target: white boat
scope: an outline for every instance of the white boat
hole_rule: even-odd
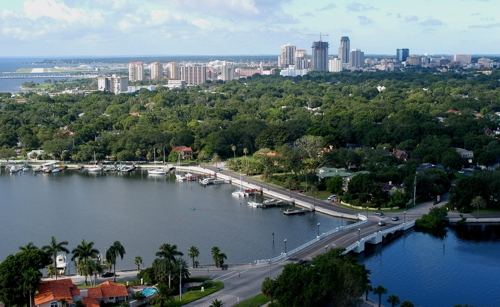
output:
[[[42,169],[42,167],[40,166],[36,167],[35,167],[31,170],[35,173],[40,172]]]
[[[166,175],[167,171],[165,169],[161,168],[156,168],[156,161],[155,148],[153,148],[154,158],[155,168],[150,170],[148,170],[148,174],[151,175]]]
[[[241,171],[240,172],[240,188],[236,191],[232,192],[232,195],[236,197],[248,197],[249,195],[249,193],[245,192],[242,182]]]
[[[87,171],[91,173],[97,173],[102,171],[102,167],[97,164],[96,156],[95,154],[95,150],[94,153],[94,165],[91,166],[87,168]]]
[[[208,178],[206,178],[200,181],[200,182],[202,185],[206,185],[213,184],[216,179],[212,177]]]
[[[185,176],[179,173],[175,174],[177,180],[180,181],[186,181],[187,179]]]
[[[15,165],[11,165],[9,168],[9,171],[12,175],[12,173],[16,173],[20,171],[20,168]]]
[[[133,166],[124,165],[122,166],[118,169],[122,172],[130,172],[136,168]]]
[[[56,167],[52,169],[51,173],[60,173],[61,172],[61,168]]]
[[[26,164],[24,166],[23,164],[22,170],[25,171],[29,171],[30,167]]]
[[[191,174],[193,173],[187,173],[185,176],[187,181],[196,181],[197,177],[198,176]]]
[[[56,258],[56,269],[58,270],[58,274],[65,274],[65,271],[68,263],[66,257],[67,256],[63,254],[59,254]]]
[[[262,207],[262,203],[255,202],[251,201],[247,202],[248,205],[255,208]]]

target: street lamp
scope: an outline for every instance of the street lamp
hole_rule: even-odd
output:
[[[328,245],[326,245],[325,248],[325,253],[326,253],[328,249]]]
[[[317,235],[319,238],[319,230],[320,224],[318,221],[317,226],[317,230],[318,228]]]
[[[360,242],[360,228],[358,228],[358,242]]]
[[[181,260],[179,257],[180,274],[179,279],[180,277],[179,292],[179,300],[182,301],[182,266],[183,268]]]
[[[285,255],[286,253],[286,247],[287,239],[284,239],[285,251]]]
[[[368,211],[369,207],[367,205],[366,209],[366,213],[367,211],[366,216],[368,220]]]
[[[343,227],[343,215],[341,215],[341,227]]]
[[[268,263],[269,261],[269,279],[271,279],[271,260],[269,259]]]
[[[406,223],[406,217],[405,219],[406,211],[404,211],[404,218],[403,223]]]

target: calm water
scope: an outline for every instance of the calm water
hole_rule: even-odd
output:
[[[488,306],[495,307],[500,306],[500,293],[498,289],[498,281],[500,274],[500,225],[473,225],[459,228],[455,227],[447,229],[446,236],[436,237],[429,234],[412,231],[408,232],[398,239],[385,246],[378,245],[360,258],[371,272],[370,279],[375,287],[381,285],[388,289],[388,293],[382,297],[383,304],[388,305],[386,301],[387,297],[392,294],[398,295],[401,301],[410,300],[417,306],[453,306],[457,304],[469,304],[477,307]],[[378,296],[370,295],[373,300],[378,301]]]
[[[164,243],[175,244],[186,256],[189,247],[193,245],[200,249],[199,263],[212,263],[210,251],[213,246],[217,246],[228,255],[228,263],[249,263],[255,260],[279,255],[284,249],[283,239],[287,239],[287,251],[292,249],[314,238],[317,233],[317,223],[321,223],[320,232],[340,226],[341,220],[318,214],[309,214],[298,216],[286,216],[277,208],[263,210],[252,208],[230,194],[236,188],[228,184],[204,188],[194,182],[177,183],[173,177],[148,177],[147,172],[111,173],[107,175],[93,175],[76,171],[57,174],[42,174],[20,173],[12,175],[2,170],[0,177],[1,212],[0,219],[0,239],[2,243],[0,259],[17,252],[19,247],[31,241],[39,247],[48,244],[53,234],[60,241],[68,241],[70,251],[81,243],[82,239],[95,242],[95,247],[102,252],[116,240],[120,241],[126,250],[126,257],[116,265],[120,268],[134,268],[134,256],[141,255],[146,266],[150,266],[160,245]],[[276,242],[274,246],[272,232]]]
[[[0,243],[0,259],[17,252],[19,247],[31,241],[38,246],[48,244],[53,234],[60,241],[67,240],[70,251],[84,239],[95,242],[95,247],[103,252],[117,239],[124,245],[126,252],[124,260],[117,263],[118,269],[133,268],[135,255],[143,256],[145,266],[150,266],[161,243],[176,244],[187,260],[187,249],[194,244],[200,249],[200,263],[211,263],[210,248],[215,245],[228,255],[228,263],[244,263],[277,255],[284,250],[283,239],[287,239],[287,251],[315,237],[319,221],[321,232],[339,226],[340,220],[318,214],[287,217],[277,209],[253,209],[230,195],[235,188],[231,184],[204,188],[195,183],[178,183],[171,177],[151,177],[138,171],[128,174],[91,175],[75,171],[58,174],[7,174],[3,168],[0,177]],[[412,231],[384,246],[378,245],[360,258],[371,272],[370,278],[374,286],[382,285],[389,290],[382,301],[385,306],[388,295],[395,294],[402,300],[411,300],[417,306],[453,306],[457,304],[471,304],[477,307],[488,306],[500,306],[500,293],[497,288],[500,271],[500,225],[470,226],[466,229],[448,228],[445,238]],[[275,244],[271,243],[273,231],[275,235]]]

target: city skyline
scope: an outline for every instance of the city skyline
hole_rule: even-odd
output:
[[[332,1],[319,0],[312,3],[302,0],[243,0],[239,1],[229,0],[172,0],[168,1],[150,0],[26,0],[22,1],[0,1],[1,56],[127,56],[150,55],[220,55],[279,54],[281,46],[289,43],[310,52],[311,42],[318,41],[321,33],[322,40],[337,48],[341,36],[348,36],[351,41],[351,49],[361,49],[367,54],[395,54],[397,48],[409,48],[412,54],[499,54],[500,38],[493,34],[500,24],[494,13],[496,9],[494,1],[480,0],[462,0],[455,2],[426,0],[419,2],[387,0],[381,3],[364,0],[354,1]]]

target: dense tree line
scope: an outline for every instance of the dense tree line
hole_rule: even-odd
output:
[[[410,188],[413,184],[414,163],[402,169],[397,166],[403,162],[390,155],[393,149],[409,151],[413,161],[443,165],[448,171],[470,165],[458,155],[454,148],[461,147],[474,152],[473,164],[493,166],[500,155],[500,141],[495,137],[499,116],[494,113],[500,111],[499,70],[488,76],[477,71],[458,71],[440,72],[430,68],[415,71],[364,73],[355,72],[329,73],[311,73],[302,77],[260,76],[225,82],[210,82],[186,89],[169,90],[161,86],[153,91],[144,89],[132,94],[116,94],[97,92],[87,95],[68,95],[52,96],[27,93],[20,97],[12,97],[8,94],[0,94],[0,148],[14,148],[20,140],[24,152],[41,148],[49,155],[62,160],[90,161],[95,151],[98,160],[127,160],[152,159],[154,149],[160,161],[165,151],[167,158],[173,146],[191,146],[196,153],[209,158],[215,154],[224,158],[255,153],[264,148],[282,155],[281,164],[261,158],[264,163],[240,162],[240,167],[246,167],[251,173],[280,173],[288,171],[303,176],[292,178],[300,182],[320,166],[365,169],[373,173],[368,180],[404,183]],[[431,179],[419,176],[418,181],[430,180],[426,189],[417,191],[426,197],[438,195],[448,188],[440,174],[434,174]],[[367,190],[356,192],[357,196],[369,195],[377,202],[386,202],[388,197]],[[362,144],[365,149],[356,151],[347,149],[347,143]],[[289,149],[293,142],[303,149],[296,151]],[[322,148],[331,149],[323,153]]]

